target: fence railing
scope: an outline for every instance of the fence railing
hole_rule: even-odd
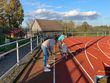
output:
[[[104,32],[67,32],[67,36],[110,36],[110,33]]]
[[[24,39],[19,40],[12,42],[6,44],[0,45],[0,79],[1,79],[5,76],[7,75],[7,73],[11,72],[9,71],[13,69],[15,65],[19,66],[20,61],[22,58],[30,53],[32,53],[35,49],[36,48],[39,46],[42,41],[40,37],[38,36],[36,36],[36,37]]]

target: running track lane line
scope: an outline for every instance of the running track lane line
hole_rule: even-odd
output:
[[[110,57],[106,55],[106,53],[102,51],[100,47],[99,46],[99,40],[97,43],[97,46],[102,53],[108,58],[110,59]],[[87,52],[84,54],[88,55],[86,53],[88,52],[85,50]],[[105,64],[108,66],[108,64],[104,63]],[[89,43],[88,41],[87,43]],[[77,39],[77,41],[78,41],[78,40]],[[107,43],[106,42],[106,44],[107,44]],[[92,67],[92,64],[91,65]],[[94,69],[94,68],[93,67],[93,69]]]
[[[94,58],[97,59],[98,59],[98,58],[94,56],[94,55],[89,52],[86,53],[90,55]]]
[[[94,70],[94,68],[88,57],[87,52],[87,50],[84,51],[87,59],[89,63],[93,70]],[[92,42],[90,41],[88,42],[86,42],[85,47],[86,48],[88,43]]]
[[[99,46],[99,43],[97,41],[98,45],[96,46],[99,48],[97,48],[95,49],[101,51],[100,47],[97,46]],[[106,57],[107,55],[106,56],[107,53],[102,51],[102,55],[103,53]],[[110,66],[108,64],[103,62],[106,66]],[[103,44],[110,44],[108,43],[110,40],[108,40],[107,43],[103,42],[105,43]],[[110,55],[109,52],[108,55],[109,55]],[[89,54],[88,51],[87,53]],[[95,58],[95,57],[94,56],[94,58]],[[109,56],[108,56],[108,57],[109,57]]]
[[[87,50],[84,51],[84,52],[88,62],[89,62],[90,65],[93,70],[94,70],[94,68],[91,62],[90,61],[88,56],[87,55]],[[86,48],[88,43],[91,43],[89,42],[94,41],[92,40],[94,39],[90,40],[87,42],[86,42],[84,47]],[[78,47],[82,48],[79,46],[78,46]],[[78,39],[77,41],[79,42]]]
[[[54,62],[53,67],[53,83],[56,83],[55,78],[55,55],[56,57],[55,53],[53,59],[54,59],[53,64]],[[54,54],[56,50],[55,47],[54,45],[54,47]]]
[[[105,52],[101,49],[99,45],[99,40],[97,43],[97,47],[99,48],[95,48],[102,52],[102,54],[104,54],[109,60],[110,57],[108,56],[107,56],[106,52]],[[110,40],[109,40],[105,43],[104,41],[104,44],[108,44],[110,46],[109,42]],[[102,62],[107,66],[109,66],[110,66],[110,65],[107,65],[109,64]],[[87,53],[89,54],[88,51]],[[110,56],[110,53],[108,53],[109,54]]]
[[[105,52],[103,52],[99,45],[99,41],[98,40],[97,46],[102,53],[109,59],[110,59],[110,57],[105,54]]]
[[[77,63],[82,69],[90,79],[92,82],[93,83],[94,83],[94,81],[86,71],[77,59],[74,57],[74,59]],[[74,56],[72,53],[71,54]]]
[[[75,62],[77,62],[77,63],[82,69],[86,74],[92,82],[92,83],[96,83],[94,81],[86,71],[84,68],[76,58],[74,57]],[[72,41],[68,40],[69,41],[73,43]],[[72,53],[71,54],[74,56]]]
[[[102,50],[99,45],[99,41],[98,40],[97,46],[102,53],[103,55],[104,53],[105,57],[108,57],[106,58],[110,59],[110,57],[106,55],[106,53],[102,51]],[[107,66],[110,66],[106,63],[103,63]]]
[[[89,52],[86,51],[87,53],[88,54],[94,58],[97,59],[97,57],[96,57]],[[92,47],[93,48],[97,50],[99,50],[99,49]],[[77,41],[78,41],[78,40],[77,39]],[[79,47],[79,46],[78,45],[78,47]]]
[[[92,48],[100,51],[99,47],[98,47],[99,43],[97,46],[98,48],[96,48],[92,47]],[[107,43],[104,42],[104,44],[107,44],[110,46],[109,42],[110,40],[110,38],[107,42]],[[103,52],[106,54],[110,55],[110,53]],[[88,51],[87,53],[89,54]],[[102,41],[102,43],[103,43],[103,42]],[[108,48],[107,47],[107,49],[108,49]],[[95,59],[95,56],[94,57]]]

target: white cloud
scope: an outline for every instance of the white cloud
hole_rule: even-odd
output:
[[[84,16],[89,16],[96,15],[98,13],[94,11],[89,11],[87,12],[82,12],[81,15]]]
[[[75,16],[80,14],[79,10],[74,10],[66,12],[65,12],[64,16],[70,17],[71,16]]]
[[[79,10],[73,10],[64,12],[60,12],[51,10],[43,9],[38,9],[26,15],[27,16],[34,17],[38,19],[44,19],[42,18],[51,19],[55,19],[60,20],[64,19],[73,20],[87,20],[85,19],[90,20],[97,19],[98,15],[99,15],[96,11],[92,11],[82,12]]]
[[[41,9],[46,8],[50,8],[59,9],[64,7],[60,5],[55,6],[47,4],[48,3],[44,3],[37,1],[26,1],[21,3],[25,4],[24,5],[32,7],[36,7],[38,9],[39,7],[39,9],[43,8]]]

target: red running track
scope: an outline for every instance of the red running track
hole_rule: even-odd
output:
[[[33,64],[26,75],[25,77],[24,75],[25,80],[23,80],[23,83],[95,83],[96,76],[99,75],[109,76],[110,74],[110,37],[69,37],[71,38],[66,38],[64,41],[67,45],[70,51],[70,53],[67,60],[63,59],[62,58],[57,48],[56,52],[57,52],[56,55],[55,66],[53,66],[51,67],[52,71],[48,73],[44,73],[43,70],[43,55]],[[55,69],[55,73],[54,75],[54,71]],[[51,60],[51,56],[50,59],[48,60]],[[52,65],[53,65],[53,61],[52,64],[50,63]],[[37,72],[41,71],[40,72],[40,73]]]
[[[108,76],[110,75],[110,67],[109,69],[110,65],[110,37],[71,37],[64,40],[64,42],[68,45],[70,52],[71,50],[71,55],[75,56],[64,63],[62,64],[66,65],[64,67],[60,67],[62,65],[58,64],[56,65],[56,83],[91,83],[95,83],[95,79],[97,75],[101,75]],[[64,78],[70,80],[69,79],[71,78],[71,82],[59,82],[60,79],[61,81],[61,78],[58,79],[58,77],[59,77],[62,75],[58,76],[57,70],[63,71],[62,70],[62,68],[66,71],[68,70],[68,73],[67,72],[63,72],[62,76],[64,73],[64,75],[68,75],[69,76],[67,77],[69,78]],[[75,64],[76,66],[76,67],[74,66]],[[69,73],[70,73],[69,75],[67,74]],[[63,79],[64,79],[63,77],[62,80]],[[65,67],[66,66],[66,69]],[[57,81],[58,80],[58,82]]]

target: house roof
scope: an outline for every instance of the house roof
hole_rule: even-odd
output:
[[[58,22],[60,21],[53,20],[49,20],[39,19],[34,20],[37,21],[37,22],[42,30],[45,31],[62,31],[63,29],[62,25]]]

